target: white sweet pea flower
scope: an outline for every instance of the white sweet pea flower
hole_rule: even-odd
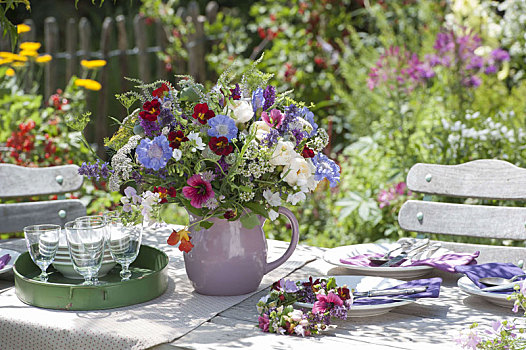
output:
[[[281,199],[279,193],[280,192],[272,193],[273,192],[269,189],[267,189],[263,191],[263,196],[267,201],[267,203],[271,206],[277,206],[281,205]]]
[[[293,158],[299,157],[299,155],[295,152],[293,143],[289,141],[278,141],[277,145],[272,154],[270,160],[270,164],[276,166],[289,164]]]
[[[271,128],[266,122],[262,121],[257,121],[252,124],[250,132],[251,131],[252,133],[254,128],[257,129],[256,132],[256,139],[260,140],[261,141],[266,138],[271,129]]]
[[[296,204],[301,202],[305,200],[306,198],[306,197],[305,193],[300,191],[294,194],[289,194],[287,198],[287,202],[291,203],[292,205],[296,205]]]
[[[269,214],[269,217],[271,221],[272,221],[276,220],[279,216],[279,213],[272,209],[271,209],[268,214]]]
[[[199,135],[199,133],[193,132],[192,132],[187,136],[189,140],[194,142],[195,143],[195,147],[191,148],[192,152],[196,152],[197,150],[201,150],[201,151],[205,149],[206,145],[207,144],[203,143],[202,139]]]
[[[126,212],[131,212],[132,210],[132,206],[130,202],[129,198],[125,197],[121,197],[121,199],[120,200],[123,205],[123,211]]]
[[[247,101],[239,100],[234,100],[233,103],[233,107],[231,107],[233,114],[231,117],[235,120],[236,124],[242,124],[247,122],[253,118],[254,114],[253,110],[251,106]]]
[[[310,188],[314,186],[315,188],[315,183],[313,175],[315,171],[315,168],[313,164],[308,162],[302,157],[296,157],[291,160],[285,167],[282,174],[283,180],[287,182],[291,186],[297,186]]]
[[[174,149],[172,155],[172,157],[176,160],[174,161],[179,161],[181,159],[182,155],[182,151],[178,149]]]

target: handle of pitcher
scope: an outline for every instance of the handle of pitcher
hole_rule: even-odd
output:
[[[299,225],[297,220],[292,212],[286,208],[280,206],[278,213],[286,216],[289,220],[292,228],[292,232],[291,241],[288,248],[282,256],[276,260],[267,264],[265,274],[273,270],[281,265],[290,258],[296,247],[298,243],[299,239]]]

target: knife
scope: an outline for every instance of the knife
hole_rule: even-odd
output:
[[[522,281],[516,281],[507,284],[499,285],[501,286],[496,286],[481,288],[481,291],[489,292],[494,291],[500,291],[512,288],[516,285],[520,286]]]
[[[427,247],[429,243],[429,239],[426,238],[414,246],[409,250],[405,251],[381,265],[378,267],[390,267],[394,265],[408,257],[408,255],[412,253],[415,254],[421,250],[426,248]]]
[[[372,290],[364,292],[354,292],[353,295],[355,298],[370,297],[386,296],[397,295],[407,295],[419,293],[424,292],[428,289],[428,286],[424,286],[420,287],[400,289],[394,289],[376,290]]]

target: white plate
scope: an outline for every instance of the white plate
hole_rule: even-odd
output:
[[[387,289],[405,283],[405,281],[388,278],[365,276],[334,276],[337,285],[340,286],[347,285],[349,289],[354,289],[358,292],[363,292],[375,289]],[[412,303],[416,300],[407,299],[384,304],[370,305],[353,305],[348,312],[348,317],[367,317],[381,315],[386,313],[397,307],[398,307]],[[312,309],[313,304],[296,302],[295,305],[305,308]],[[317,277],[320,278],[328,278],[326,277]]]
[[[463,276],[458,280],[457,284],[460,289],[468,294],[473,295],[479,296],[496,305],[509,308],[513,307],[514,300],[507,300],[508,294],[501,294],[493,292],[489,292],[483,291],[470,280],[467,276]]]
[[[376,267],[354,266],[340,262],[340,259],[366,254],[377,253],[384,254],[398,246],[400,246],[396,243],[383,243],[379,244],[373,243],[368,243],[366,244],[361,244],[337,247],[326,251],[323,258],[328,263],[348,269],[351,272],[362,275],[407,279],[411,279],[422,276],[433,270],[433,267],[429,266],[386,267]]]
[[[21,253],[8,249],[4,249],[0,248],[0,257],[6,254],[10,254],[11,258],[7,264],[1,269],[0,270],[0,275],[12,270],[14,264],[17,258],[20,254]]]

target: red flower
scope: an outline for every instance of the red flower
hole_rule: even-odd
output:
[[[210,183],[202,179],[201,175],[195,174],[186,181],[189,186],[183,187],[182,192],[184,197],[191,200],[190,204],[196,208],[201,208],[209,199],[214,197],[215,194]]]
[[[176,131],[173,131],[169,132],[168,137],[169,142],[170,140],[170,147],[176,149],[174,148],[179,148],[182,142],[185,142],[189,140],[180,129]]]
[[[223,137],[211,137],[211,138],[209,142],[209,146],[212,151],[218,155],[224,155],[224,156],[228,155],[233,152],[233,146],[228,143],[228,139],[227,138],[222,136]]]
[[[198,120],[203,125],[207,123],[207,121],[215,116],[215,113],[211,110],[209,109],[208,104],[204,103],[202,104],[197,104],[194,108],[194,112],[192,116],[193,118]]]
[[[179,246],[179,250],[187,253],[195,246],[189,241],[191,240],[186,240],[182,239],[180,244]]]
[[[351,294],[349,289],[344,287],[340,287],[336,289],[338,290],[337,291],[339,296],[342,300],[347,300],[351,298]]]
[[[236,215],[235,211],[233,210],[228,210],[223,214],[225,215],[223,215],[226,220],[231,219],[235,217]]]
[[[155,100],[145,102],[143,105],[143,111],[140,112],[139,115],[141,118],[149,121],[156,121],[158,116],[160,112],[161,106],[160,102],[158,100],[154,99]]]
[[[162,204],[167,202],[167,198],[166,200],[167,194],[167,189],[164,187],[158,186],[160,187],[155,186],[153,192],[155,193],[159,193],[160,203]]]
[[[167,194],[171,197],[176,197],[177,192],[175,188],[173,187],[169,187],[167,190]]]
[[[309,147],[304,146],[304,148],[302,152],[302,156],[305,158],[313,158],[314,156],[314,152],[313,150],[308,148]]]
[[[169,93],[169,89],[167,85],[163,83],[159,88],[154,90],[152,93],[153,96],[160,98],[162,98]]]

